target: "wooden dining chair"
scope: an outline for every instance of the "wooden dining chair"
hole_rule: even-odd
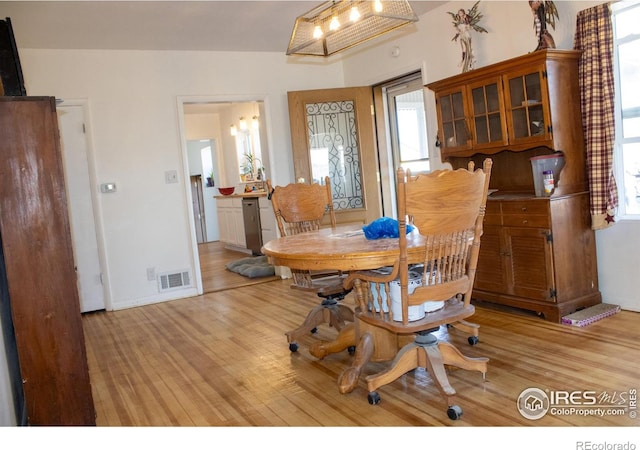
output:
[[[446,366],[453,366],[486,374],[488,358],[468,358],[450,343],[437,339],[436,332],[446,333],[446,326],[463,321],[474,314],[474,307],[470,302],[476,269],[492,163],[491,159],[485,159],[482,169],[475,170],[472,162],[467,169],[435,171],[426,175],[412,176],[400,168],[397,173],[397,200],[399,231],[399,247],[398,258],[393,267],[384,270],[351,272],[344,286],[352,286],[356,297],[355,320],[356,350],[353,365],[341,374],[339,384],[342,394],[354,389],[364,365],[371,361],[392,361],[386,370],[366,377],[369,403],[376,404],[381,401],[377,389],[394,381],[402,375],[419,367],[426,369],[442,395],[446,398],[448,417],[454,420],[460,417],[462,410],[455,402],[455,392],[448,380]],[[421,255],[418,264],[410,265],[408,259],[408,239],[418,239]],[[406,236],[407,221],[417,228]]]
[[[267,187],[280,235],[284,237],[318,229],[324,226],[336,227],[336,221],[329,177],[325,177],[323,185],[316,183],[312,184],[296,183],[273,187],[270,180],[267,180]],[[353,322],[354,316],[352,309],[340,303],[350,291],[342,286],[346,275],[337,271],[320,271],[291,269],[293,283],[291,287],[299,290],[316,293],[322,299],[321,303],[310,311],[302,324],[293,330],[286,332],[290,351],[294,352],[298,350],[298,341],[304,335],[317,332],[317,327],[325,323],[339,331],[344,327],[346,322]],[[352,353],[356,350],[352,345],[348,350]]]

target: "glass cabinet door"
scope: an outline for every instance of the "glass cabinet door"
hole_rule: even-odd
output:
[[[488,81],[483,81],[469,85],[471,101],[471,112],[473,131],[473,140],[474,148],[481,148],[507,144],[506,122],[503,113],[504,107],[501,80],[499,77]]]
[[[549,139],[551,134],[546,88],[546,84],[543,79],[544,67],[540,67],[538,71],[532,72],[507,74],[505,83],[508,111],[508,123],[510,134],[509,140],[513,143],[517,142],[543,140]]]
[[[437,101],[441,125],[441,143],[442,149],[452,150],[469,148],[471,144],[470,137],[471,137],[468,126],[465,111],[465,106],[464,91],[460,89],[456,91],[442,94],[438,96]]]

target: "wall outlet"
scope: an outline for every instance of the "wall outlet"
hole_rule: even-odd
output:
[[[156,275],[154,266],[149,268],[147,268],[147,280],[150,281],[155,281],[156,279]]]

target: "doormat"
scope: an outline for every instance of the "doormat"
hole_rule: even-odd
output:
[[[563,317],[562,316],[561,323],[579,327],[583,327],[600,320],[613,315],[620,311],[620,307],[617,305],[601,303],[578,311]]]
[[[240,259],[226,264],[226,268],[231,271],[249,278],[255,278],[271,276],[275,276],[275,268],[273,265],[269,264],[266,256],[257,256],[253,257],[249,257]]]

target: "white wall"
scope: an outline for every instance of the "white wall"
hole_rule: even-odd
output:
[[[286,184],[293,180],[286,91],[343,86],[341,65],[329,61],[312,65],[288,64],[284,53],[256,53],[52,50],[18,48],[27,91],[30,96],[45,95],[65,99],[87,99],[92,122],[90,139],[95,149],[97,182],[117,182],[118,192],[97,197],[104,230],[101,240],[106,254],[105,278],[111,294],[106,300],[108,309],[118,309],[195,295],[198,289],[184,289],[160,295],[155,282],[146,280],[146,269],[152,267],[159,272],[187,269],[193,272],[198,256],[193,252],[195,235],[189,228],[187,184],[185,180],[187,172],[182,156],[180,129],[181,112],[177,111],[178,97],[242,97],[263,99],[268,147],[276,154],[278,165],[270,168],[270,175],[276,184]],[[0,415],[0,426],[16,424],[16,419],[3,404],[13,396],[6,370],[5,346],[0,346],[0,406],[9,416]],[[165,184],[164,173],[168,170],[178,170],[178,184]]]
[[[386,41],[377,45],[364,45],[351,52],[344,62],[345,84],[350,85],[368,85],[377,83],[417,69],[423,68],[425,84],[460,73],[461,52],[459,43],[451,39],[456,35],[449,12],[454,12],[460,8],[469,9],[474,5],[473,0],[448,3],[423,15],[417,23],[410,25],[410,32],[404,33],[400,38]],[[476,68],[528,53],[535,49],[537,42],[533,28],[533,17],[527,2],[519,1],[485,1],[480,1],[479,10],[483,17],[479,24],[487,29],[488,33],[471,32],[473,52],[476,58]],[[578,11],[603,2],[567,1],[555,0],[560,17],[555,30],[549,28],[558,48],[572,49],[576,15]],[[399,47],[399,57],[392,56],[393,47]]]
[[[415,26],[416,32],[394,41],[388,41],[381,45],[363,47],[344,61],[345,84],[350,86],[375,84],[419,68],[424,68],[424,84],[460,73],[459,63],[461,56],[459,44],[452,40],[455,33],[449,12],[461,8],[468,10],[475,3],[471,1],[448,3],[420,17],[420,21]],[[640,264],[640,222],[621,222],[606,230],[596,231],[598,258],[599,283],[604,302],[617,304],[625,309],[640,311],[640,278],[636,275]],[[533,29],[533,18],[527,2],[519,1],[483,1],[478,5],[483,17],[481,23],[489,33],[472,32],[473,47],[477,62],[476,68],[528,53],[534,50],[537,44]],[[559,14],[555,30],[549,29],[559,49],[572,49],[576,18],[578,11],[603,3],[599,1],[555,1]],[[431,136],[436,136],[437,127],[433,94],[429,91],[427,95],[429,120],[428,129]],[[430,155],[435,160],[440,161],[439,152],[431,140]],[[391,51],[396,45],[400,51],[399,57],[392,56]]]
[[[157,273],[188,269],[193,272],[196,256],[192,251],[185,182],[186,169],[183,165],[177,98],[248,94],[265,100],[266,113],[269,117],[269,147],[278,152],[278,167],[271,167],[271,175],[277,183],[287,183],[293,178],[286,94],[286,90],[342,86],[342,72],[340,64],[325,64],[321,67],[288,63],[284,53],[264,53],[51,50],[19,49],[28,95],[52,95],[58,98],[87,98],[91,114],[98,183],[115,182],[119,188],[116,193],[97,197],[103,216],[108,277],[111,294],[107,309],[117,309],[194,295],[195,291],[188,289],[159,294],[156,282],[146,280],[146,269],[153,267]],[[179,184],[166,184],[164,174],[168,170],[178,170]],[[223,132],[222,145],[227,146]]]

